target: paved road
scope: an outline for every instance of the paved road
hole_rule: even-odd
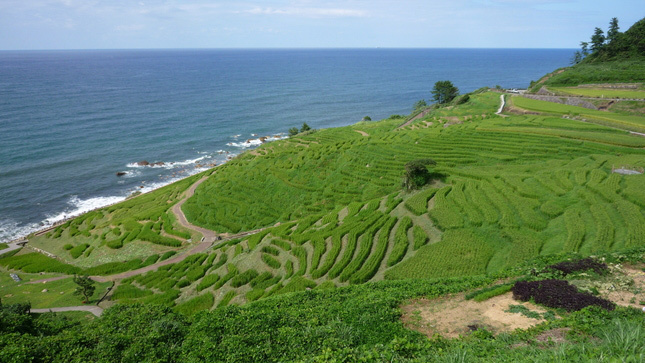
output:
[[[41,313],[56,312],[79,311],[86,311],[91,313],[98,317],[102,316],[103,310],[101,307],[92,305],[87,305],[85,306],[78,306],[62,307],[42,309],[31,309],[30,312],[33,313]]]

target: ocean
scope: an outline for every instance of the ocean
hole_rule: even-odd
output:
[[[574,50],[570,49],[279,49],[232,50],[94,50],[72,51],[0,51],[0,243],[15,239],[74,215],[123,200],[134,191],[147,192],[226,160],[260,143],[258,137],[282,138],[290,127],[300,127],[304,121],[314,129],[351,125],[366,116],[376,120],[395,114],[409,114],[415,101],[431,98],[430,91],[437,80],[451,80],[463,94],[482,87],[526,88],[530,82],[559,67],[567,66]],[[160,164],[140,166],[141,161]]]

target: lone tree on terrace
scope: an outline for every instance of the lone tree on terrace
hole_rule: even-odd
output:
[[[82,303],[88,303],[95,290],[94,281],[87,276],[79,276],[81,277],[75,275],[73,279],[74,283],[78,285],[76,289],[73,294],[76,295],[82,295],[84,299]]]
[[[432,91],[431,92],[433,96],[433,100],[440,104],[445,104],[453,100],[457,96],[460,94],[458,88],[453,85],[451,81],[445,80],[447,81],[440,81],[436,82]]]
[[[410,162],[405,165],[405,173],[403,179],[403,187],[408,190],[412,190],[417,189],[428,183],[431,177],[431,174],[426,166],[431,165],[436,165],[435,161],[431,159],[419,159]]]

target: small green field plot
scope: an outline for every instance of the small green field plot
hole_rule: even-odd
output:
[[[575,86],[583,84],[622,83],[645,82],[645,63],[638,59],[629,59],[609,62],[600,62],[579,64],[574,67],[567,68],[563,71],[557,72],[547,79],[543,84],[549,87],[556,86]]]
[[[645,99],[645,89],[641,86],[640,88],[628,89],[624,88],[588,87],[549,87],[548,89],[554,92],[569,95],[573,95],[598,98],[612,98],[635,99]]]
[[[171,206],[179,200],[183,192],[207,172],[204,172],[148,193],[130,199],[118,204],[87,213],[71,220],[53,229],[47,233],[30,239],[30,245],[52,253],[66,262],[83,268],[111,262],[119,262],[137,258],[144,259],[152,254],[161,254],[172,250],[176,251],[190,245],[186,242],[193,237],[188,231],[178,226],[170,210]],[[201,236],[195,235],[195,240]]]
[[[624,115],[608,112],[588,109],[586,108],[532,99],[521,97],[511,97],[513,105],[526,110],[550,114],[568,115],[607,126],[614,127],[630,131],[645,132],[645,117],[633,115]]]
[[[9,272],[4,269],[0,269],[0,298],[3,303],[10,304],[27,302],[31,303],[32,308],[40,308],[59,307],[81,305],[82,297],[73,294],[77,286],[73,281],[72,277],[47,282],[33,283],[27,283],[30,281],[37,281],[36,277],[42,277],[48,275],[29,274],[17,273],[20,278],[25,278],[20,282],[16,282],[9,276]],[[95,283],[96,289],[94,294],[89,302],[94,303],[104,295],[107,289],[113,283],[107,282],[105,283]]]

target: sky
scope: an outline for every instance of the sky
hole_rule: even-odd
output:
[[[588,41],[596,26],[606,30],[611,18],[618,17],[622,32],[645,15],[645,0],[350,0],[330,0],[326,1],[292,0],[240,1],[222,0],[0,0],[0,50],[51,49],[203,48],[456,48],[578,48],[580,41]]]

